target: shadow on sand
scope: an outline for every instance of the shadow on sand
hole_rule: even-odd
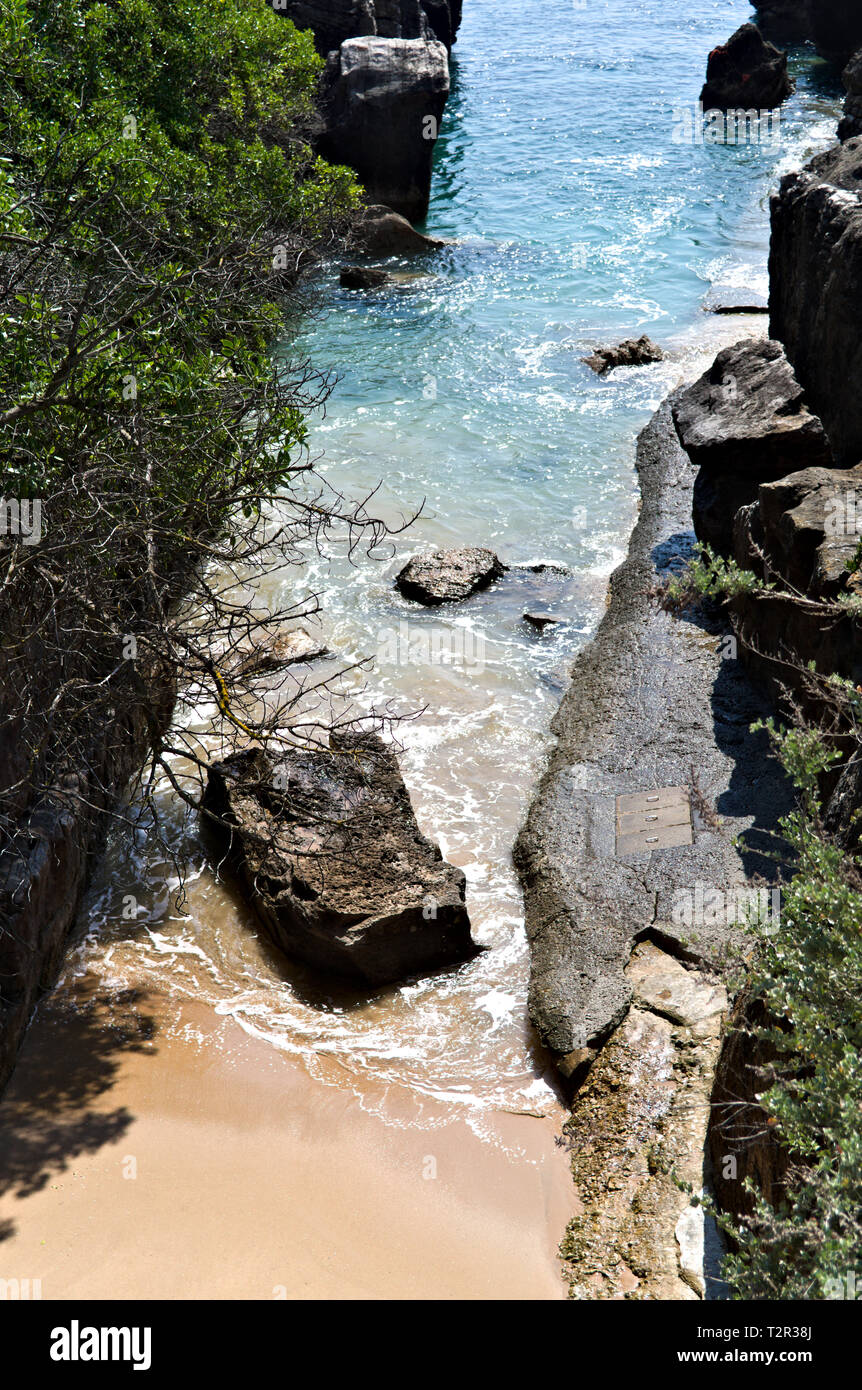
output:
[[[126,1108],[107,1109],[101,1100],[115,1083],[123,1055],[132,1052],[154,1054],[155,1020],[145,1011],[143,993],[135,990],[108,991],[83,981],[50,995],[41,1003],[0,1106],[0,1198],[25,1197],[43,1189],[54,1176],[68,1170],[74,1160],[122,1137],[134,1118]],[[8,1239],[16,1232],[14,1222],[6,1216],[0,1220],[0,1241]]]

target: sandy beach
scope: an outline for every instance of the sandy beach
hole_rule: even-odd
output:
[[[279,1053],[206,1005],[182,1005],[151,993],[113,992],[93,980],[61,989],[42,1003],[0,1110],[0,1278],[40,1279],[43,1299],[427,1299],[553,1299],[565,1296],[555,1251],[575,1199],[565,1156],[554,1144],[560,1118],[495,1113],[483,1139],[441,1104],[437,1113],[408,1093],[360,1097],[350,1085],[312,1081],[297,1060]]]

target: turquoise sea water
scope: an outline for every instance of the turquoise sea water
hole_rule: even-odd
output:
[[[321,597],[323,638],[342,658],[374,660],[356,700],[425,712],[402,730],[404,772],[423,828],[466,873],[474,935],[491,949],[465,968],[350,1007],[335,995],[318,1008],[256,941],[253,918],[212,878],[190,822],[166,793],[166,823],[192,860],[194,875],[185,913],[172,912],[163,888],[170,871],[144,839],[115,847],[88,907],[90,933],[78,961],[125,981],[170,981],[177,994],[206,999],[321,1075],[322,1059],[338,1060],[338,1084],[355,1084],[367,1105],[393,1085],[447,1102],[479,1123],[492,1107],[540,1108],[553,1102],[526,1027],[527,950],[510,849],[549,745],[548,728],[572,659],[600,617],[607,575],[622,555],[636,510],[635,434],[671,387],[705,369],[718,347],[763,327],[763,320],[709,317],[700,304],[712,283],[766,289],[769,193],[779,176],[833,140],[839,106],[837,77],[806,50],[792,54],[799,90],[783,109],[780,147],[708,147],[673,143],[674,110],[697,102],[709,50],[751,14],[745,0],[588,0],[466,0],[464,22],[452,61],[453,89],[437,150],[428,230],[448,240],[445,250],[417,262],[390,263],[401,279],[367,295],[339,289],[337,264],[324,268],[318,309],[295,348],[340,377],[323,418],[312,421],[312,446],[326,480],[352,496],[379,486],[376,505],[391,519],[424,503],[423,513],[389,556],[350,563],[338,547],[307,562],[305,580]],[[549,561],[569,568],[569,579],[512,574],[494,589],[457,608],[429,613],[399,599],[391,579],[408,555],[436,544],[488,544],[508,562]],[[597,378],[579,359],[594,346],[646,331],[669,353],[664,363]],[[148,925],[129,942],[119,923],[120,894],[136,893]],[[540,637],[522,621],[526,606],[554,610],[567,621]],[[277,576],[260,596],[275,603],[291,598]]]

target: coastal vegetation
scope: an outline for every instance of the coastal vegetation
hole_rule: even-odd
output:
[[[862,1232],[862,1127],[861,1024],[857,1003],[862,991],[862,858],[859,853],[858,811],[851,810],[841,825],[825,813],[826,789],[834,788],[837,770],[855,767],[860,756],[862,690],[834,672],[823,674],[797,657],[795,676],[807,698],[806,710],[785,688],[784,720],[761,720],[752,731],[763,730],[796,791],[796,808],[781,820],[775,856],[782,866],[781,907],[767,930],[754,920],[739,983],[746,1001],[736,1024],[761,1087],[742,1126],[727,1103],[715,1120],[730,1135],[748,1129],[747,1142],[759,1142],[764,1134],[781,1153],[780,1172],[767,1197],[751,1180],[737,1212],[719,1217],[732,1247],[722,1270],[735,1298],[755,1300],[845,1299],[855,1297]],[[694,559],[665,588],[665,603],[679,615],[704,603],[714,607],[775,592],[776,586],[703,545]],[[844,564],[849,580],[859,571],[859,546]],[[846,609],[845,595],[832,601],[833,617]]]
[[[360,202],[355,176],[316,157],[308,141],[320,61],[311,39],[261,1],[223,0],[203,6],[184,0],[9,0],[0,13],[0,202],[1,418],[4,429],[3,493],[8,523],[0,543],[0,603],[3,609],[2,730],[13,775],[2,787],[1,824],[14,840],[25,807],[59,795],[64,805],[111,799],[111,786],[98,789],[93,745],[108,729],[114,742],[141,728],[163,770],[171,769],[161,747],[167,688],[215,701],[228,729],[250,732],[211,653],[216,639],[228,653],[242,637],[261,643],[285,615],[250,612],[235,588],[262,564],[292,563],[301,540],[337,523],[378,534],[377,523],[311,483],[304,419],[327,394],[328,381],[302,361],[273,357],[273,345],[298,301],[303,271],[343,234]],[[14,534],[16,517],[39,517],[39,545]],[[290,498],[264,535],[261,518],[274,498]],[[268,728],[284,729],[286,714],[271,712]]]

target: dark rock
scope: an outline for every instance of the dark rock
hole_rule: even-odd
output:
[[[770,335],[781,340],[812,410],[820,415],[838,465],[855,466],[862,458],[862,335],[859,330],[862,314],[862,139],[858,138],[836,146],[811,161],[804,170],[785,177],[772,201],[772,234],[770,254]]]
[[[845,141],[862,135],[862,49],[851,60],[841,76],[848,94],[845,102],[844,115],[838,130],[839,139]]]
[[[862,848],[862,760],[856,755],[842,769],[838,782],[827,803],[824,817],[825,829],[845,851],[858,854]]]
[[[763,32],[781,38],[786,41],[799,43],[811,38],[813,34],[812,6],[817,0],[751,0],[758,13],[757,23]]]
[[[801,388],[779,342],[748,340],[720,352],[712,366],[696,383],[681,392],[672,411],[682,445],[699,472],[694,487],[693,515],[697,537],[722,553],[730,553],[733,543],[733,517],[739,508],[755,500],[759,483],[775,480],[806,466],[827,466],[832,462],[828,444],[819,420],[807,408]]]
[[[818,723],[824,713],[823,693],[809,673],[809,666],[823,676],[838,675],[858,685],[862,682],[862,621],[854,610],[828,601],[843,593],[852,597],[860,581],[844,568],[857,549],[858,537],[829,535],[830,499],[846,500],[844,479],[855,475],[862,482],[860,470],[840,471],[811,469],[759,489],[758,501],[738,510],[734,525],[734,555],[739,564],[773,587],[768,591],[738,594],[731,603],[734,627],[745,662],[762,680],[777,703],[785,708],[788,693],[806,716]]]
[[[450,88],[446,48],[435,39],[371,38],[349,38],[328,58],[321,86],[321,111],[326,129],[318,144],[322,154],[335,162],[347,164],[357,172],[372,201],[386,204],[413,222],[424,219],[428,208],[433,148]]]
[[[387,255],[408,255],[442,248],[446,243],[426,236],[416,230],[407,219],[389,208],[381,205],[367,207],[355,230],[355,238],[364,249],[372,253]]]
[[[758,14],[758,23],[770,31],[796,41],[811,39],[823,55],[837,63],[844,64],[862,44],[862,9],[857,0],[752,0]]]
[[[741,26],[726,44],[714,49],[709,56],[706,81],[700,99],[705,110],[755,109],[759,110],[776,108],[795,88],[787,69],[787,55],[765,39],[754,24],[748,23]]]
[[[524,615],[524,620],[534,627],[542,631],[547,627],[557,625],[566,621],[559,617],[549,613],[526,612]]]
[[[422,0],[422,5],[429,25],[435,37],[450,50],[455,43],[462,16],[462,0]]]
[[[439,848],[420,832],[394,753],[376,735],[332,734],[329,748],[292,751],[276,765],[259,749],[240,753],[210,767],[203,810],[234,828],[229,829],[206,818],[216,844],[232,866],[275,945],[316,968],[352,977],[376,986],[465,961],[476,954],[465,904],[465,875],[443,860]]]
[[[436,37],[448,48],[452,46],[461,20],[462,0],[269,0],[276,12],[292,20],[299,29],[312,29],[318,51],[324,56],[348,39],[356,37],[379,37],[408,39]]]
[[[395,587],[406,597],[428,606],[460,601],[487,587],[505,573],[506,568],[492,551],[484,548],[464,547],[431,553],[414,558],[400,571],[395,580]]]
[[[349,289],[364,289],[377,288],[387,283],[390,278],[387,272],[379,269],[356,266],[345,266],[340,270],[340,286]]]
[[[581,360],[590,367],[598,374],[603,375],[616,367],[644,365],[664,360],[665,353],[645,335],[637,340],[631,339],[625,340],[615,347],[597,349],[595,353]]]
[[[713,287],[703,300],[703,307],[706,312],[720,315],[741,314],[765,314],[769,312],[768,298],[754,290],[744,289]]]
[[[737,559],[750,566],[754,543],[768,565],[765,576],[814,599],[831,600],[853,589],[847,563],[856,556],[862,537],[862,465],[850,470],[809,468],[759,487],[756,503],[739,517],[736,532]]]

